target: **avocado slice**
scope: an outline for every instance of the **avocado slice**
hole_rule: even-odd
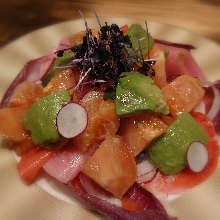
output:
[[[42,86],[45,87],[57,72],[61,71],[60,70],[59,68],[55,68],[59,66],[64,66],[68,64],[70,61],[74,53],[70,51],[66,51],[64,52],[62,57],[57,57],[54,63],[51,68],[47,74],[43,79],[42,82]]]
[[[199,141],[207,145],[208,139],[207,135],[203,129],[195,120],[189,113],[183,113],[178,117],[176,121],[174,121],[163,136],[162,136],[153,143],[151,145],[148,150],[150,158],[154,163],[163,173],[168,174],[175,174],[179,172],[185,168],[186,164],[186,153],[188,148],[191,143],[195,141]]]
[[[119,116],[127,115],[131,113],[135,113],[141,111],[148,110],[159,113],[165,114],[169,114],[169,108],[163,97],[161,90],[155,85],[153,80],[149,77],[137,72],[125,72],[120,75],[118,84],[116,90],[116,111]]]
[[[42,98],[33,104],[31,107],[24,116],[23,119],[23,124],[25,129],[31,132],[33,142],[40,145],[43,144],[56,143],[59,139],[60,137],[57,130],[56,125],[56,118],[57,114],[63,105],[70,101],[70,96],[68,92],[69,91],[62,91],[54,93]]]

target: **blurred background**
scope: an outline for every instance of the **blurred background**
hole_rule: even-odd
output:
[[[67,20],[80,18],[77,9],[81,9],[86,16],[93,16],[91,9],[92,4],[95,8],[100,16],[118,16],[133,17],[156,21],[163,23],[175,25],[189,30],[214,40],[220,43],[220,0],[140,0],[77,0],[0,0],[0,46],[3,46],[13,40],[29,32],[42,27]]]

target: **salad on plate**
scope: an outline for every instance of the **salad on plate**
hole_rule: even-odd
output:
[[[47,55],[28,62],[23,68],[9,87],[1,101],[0,118],[0,133],[8,147],[17,153],[20,159],[17,165],[17,169],[23,181],[28,184],[32,184],[43,171],[71,190],[74,197],[91,208],[113,219],[158,219],[162,220],[177,219],[167,213],[162,203],[170,200],[206,180],[215,170],[218,164],[219,152],[218,138],[220,134],[220,81],[208,82],[205,76],[191,55],[191,50],[195,49],[193,46],[173,43],[153,38],[148,30],[147,22],[145,28],[138,24],[126,25],[120,27],[116,24],[101,23],[97,15],[98,29],[91,29],[85,19],[85,30],[63,39],[55,50]]]

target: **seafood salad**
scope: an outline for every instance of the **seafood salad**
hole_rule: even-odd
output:
[[[170,216],[160,202],[178,195],[206,180],[215,170],[218,164],[219,152],[218,137],[220,133],[220,82],[207,82],[206,77],[191,55],[191,50],[197,49],[190,45],[178,44],[156,39],[149,33],[147,23],[143,28],[140,24],[125,25],[120,27],[116,24],[102,23],[97,15],[98,29],[91,29],[85,19],[85,29],[61,40],[60,44],[50,54],[28,62],[10,85],[2,99],[0,107],[0,134],[9,143],[9,147],[21,158],[16,166],[20,176],[25,183],[31,184],[44,172],[66,186],[79,201],[91,208],[113,219],[148,219],[169,220],[179,218]]]

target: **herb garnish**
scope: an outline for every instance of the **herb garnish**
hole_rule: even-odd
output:
[[[98,37],[94,36],[85,19],[81,11],[80,13],[85,22],[86,34],[83,38],[82,44],[61,50],[56,52],[58,58],[62,58],[66,50],[71,51],[73,53],[71,61],[65,65],[68,67],[73,67],[77,65],[80,71],[80,78],[74,90],[78,89],[81,85],[89,83],[93,87],[99,88],[101,84],[111,85],[111,92],[107,86],[105,92],[105,98],[114,98],[115,89],[119,79],[119,75],[123,72],[133,72],[135,67],[139,66],[138,71],[146,75],[150,72],[151,75],[154,75],[153,65],[155,64],[155,60],[150,59],[144,60],[145,55],[148,53],[153,44],[153,39],[149,34],[147,28],[147,32],[139,25],[131,25],[126,34],[122,32],[117,24],[112,24],[110,25],[106,22],[102,25],[96,13],[95,14],[100,28]]]

